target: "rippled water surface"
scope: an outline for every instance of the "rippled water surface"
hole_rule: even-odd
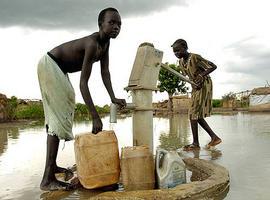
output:
[[[200,127],[199,132],[200,142],[202,149],[194,153],[192,152],[186,153],[186,156],[193,157],[199,157],[203,159],[210,160],[227,168],[230,174],[230,189],[225,199],[238,200],[244,200],[248,199],[257,200],[266,200],[270,199],[270,121],[270,113],[240,113],[215,115],[205,119],[216,133],[222,138],[223,142],[214,149],[210,151],[203,148],[210,140],[208,135]],[[82,189],[69,192],[44,192],[39,189],[39,184],[43,173],[45,160],[46,144],[46,137],[45,130],[42,125],[32,124],[11,123],[7,124],[0,124],[0,199],[23,199],[27,200],[32,199],[87,199],[100,191],[91,191]],[[171,117],[161,118],[154,118],[154,148],[161,146],[165,148],[169,148],[178,149],[184,145],[190,143],[192,138],[188,119],[186,115],[175,115]],[[117,124],[109,124],[109,118],[104,116],[103,121],[105,130],[113,129],[117,135],[119,144],[119,148],[132,145],[132,118],[128,117],[123,119],[119,119]],[[65,167],[72,166],[75,162],[73,147],[73,142],[61,142],[58,155],[58,164]],[[73,129],[74,134],[91,131],[91,123],[88,121],[75,122]]]

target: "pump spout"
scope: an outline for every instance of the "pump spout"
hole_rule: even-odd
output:
[[[120,108],[115,104],[111,103],[110,106],[110,123],[117,123],[117,110]],[[136,107],[134,103],[127,103],[125,108],[123,109],[134,110],[135,110]]]

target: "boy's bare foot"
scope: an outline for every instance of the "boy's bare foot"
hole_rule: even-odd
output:
[[[99,188],[100,190],[105,191],[114,191],[118,189],[118,184],[111,184],[113,185],[106,186]]]
[[[190,144],[183,147],[184,152],[185,151],[199,150],[200,150],[200,146],[197,144]]]
[[[216,146],[217,145],[221,143],[222,141],[220,138],[216,137],[214,138],[209,142],[207,146],[210,147]]]
[[[73,176],[74,175],[72,169],[66,168],[64,168],[56,166],[55,173],[64,173],[65,177],[64,175],[64,180],[66,181],[70,180]]]
[[[41,190],[48,191],[64,190],[66,191],[71,190],[73,189],[73,185],[68,183],[63,182],[56,180],[53,181],[47,184],[42,184],[41,182],[40,188]]]

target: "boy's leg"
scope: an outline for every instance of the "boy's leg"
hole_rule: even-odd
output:
[[[198,119],[198,122],[203,129],[208,133],[211,138],[211,142],[207,145],[211,146],[214,146],[220,143],[221,143],[222,140],[216,135],[205,120],[206,119],[200,118],[202,119]]]
[[[199,141],[198,136],[198,122],[199,121],[195,120],[190,119],[190,123],[192,131],[193,139],[193,143],[188,145],[184,146],[184,150],[188,151],[189,150],[196,150],[200,149]]]
[[[66,190],[70,188],[70,184],[58,181],[55,176],[56,168],[56,159],[58,151],[59,144],[59,140],[57,136],[52,136],[48,134],[47,137],[47,151],[45,168],[43,177],[41,182],[40,187],[43,190]]]

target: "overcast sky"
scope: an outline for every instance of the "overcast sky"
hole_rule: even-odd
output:
[[[269,25],[270,14],[268,10],[270,5],[267,0],[150,0],[117,0],[113,1],[99,0],[46,0],[0,0],[0,53],[1,57],[0,70],[0,92],[10,97],[14,95],[20,98],[41,98],[36,71],[36,67],[39,60],[45,53],[61,43],[88,35],[98,30],[97,17],[100,10],[110,6],[117,8],[122,18],[122,28],[120,34],[116,39],[111,41],[110,54],[110,69],[113,88],[117,97],[126,98],[130,101],[129,95],[123,89],[127,84],[138,46],[143,42],[152,42],[156,48],[164,52],[163,62],[176,63],[177,59],[174,56],[170,46],[176,39],[183,38],[187,40],[190,52],[199,54],[215,63],[219,67],[211,75],[214,85],[214,98],[220,98],[228,92],[239,92],[267,85],[267,80],[270,84],[270,30]],[[95,63],[89,83],[90,90],[95,104],[101,105],[109,104],[110,100],[101,80],[99,63]],[[80,73],[74,73],[69,75],[76,92],[76,102],[83,102],[79,89],[79,79]],[[154,94],[154,101],[166,99],[167,94]]]

